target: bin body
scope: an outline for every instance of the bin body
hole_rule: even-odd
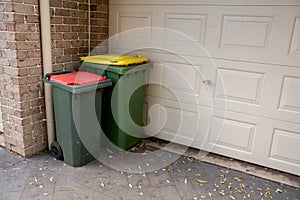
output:
[[[65,163],[72,166],[77,167],[84,165],[94,159],[93,155],[89,152],[99,150],[100,146],[100,125],[102,98],[103,88],[111,85],[111,80],[107,80],[97,83],[77,86],[63,85],[59,83],[48,81],[52,86],[55,123],[56,140],[62,148]],[[86,146],[88,146],[88,151],[86,147]]]
[[[128,67],[109,66],[98,64],[83,62],[81,66],[84,71],[104,75],[108,78],[111,79],[113,87],[110,87],[104,91],[103,106],[101,124],[102,129],[109,140],[119,148],[126,150],[135,145],[140,141],[140,137],[142,133],[143,118],[144,96],[145,72],[152,67],[151,63],[142,64]],[[141,128],[133,128],[131,120],[137,125]],[[131,97],[128,91],[134,91]],[[114,98],[112,100],[112,94],[115,89]],[[120,79],[122,79],[121,84],[117,84]],[[129,99],[129,104],[124,99]],[[126,127],[125,131],[120,127]],[[131,130],[134,131],[134,137],[132,134]],[[127,133],[128,129],[131,133]],[[128,117],[128,112],[131,118]],[[115,114],[113,116],[113,109]]]

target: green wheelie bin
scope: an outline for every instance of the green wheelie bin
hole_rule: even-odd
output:
[[[147,63],[125,66],[118,66],[106,65],[89,62],[84,61],[81,65],[81,70],[93,73],[100,75],[104,75],[112,81],[113,86],[106,89],[103,94],[103,108],[102,113],[101,126],[107,138],[115,145],[121,149],[127,150],[140,142],[140,137],[142,134],[143,118],[144,96],[145,75],[147,70],[152,69],[152,63]]]
[[[48,83],[52,85],[54,111],[55,123],[56,141],[51,144],[51,154],[56,158],[62,160],[67,164],[76,167],[82,166],[94,159],[93,155],[89,152],[100,150],[100,128],[101,110],[103,89],[112,84],[110,80],[98,75],[86,72],[73,72],[65,71],[48,74],[44,77],[44,82]]]

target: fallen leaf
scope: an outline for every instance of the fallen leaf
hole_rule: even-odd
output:
[[[208,182],[204,180],[199,179],[197,180],[196,181],[196,182],[201,183],[208,183]]]
[[[48,196],[50,194],[46,192],[42,194],[45,196]]]
[[[227,180],[227,178],[225,177],[219,181],[221,182],[219,183],[224,184]]]
[[[224,190],[221,190],[219,193],[223,196],[225,196],[225,194]]]
[[[268,197],[270,195],[270,191],[266,191],[264,195],[266,197]]]
[[[239,182],[243,181],[238,177],[234,177],[234,181],[235,180]]]
[[[15,163],[9,163],[8,166],[10,166],[10,167],[15,165],[13,164]]]
[[[129,183],[128,185],[131,189],[133,187],[132,184]]]
[[[41,189],[45,187],[42,185],[39,186],[40,190]]]
[[[213,196],[210,192],[208,193],[210,198]]]
[[[188,184],[188,181],[185,177],[184,182],[186,184]]]
[[[205,199],[207,197],[205,196],[200,196],[201,199]]]
[[[282,190],[278,188],[276,190],[277,193],[282,193]]]
[[[38,182],[38,181],[37,177],[34,177],[34,181],[37,182]]]
[[[141,196],[143,196],[143,193],[141,192],[138,194]]]
[[[101,187],[105,187],[104,183],[102,181],[101,186]]]
[[[236,199],[234,196],[230,195],[229,196],[230,198],[234,200]]]
[[[50,181],[53,182],[53,177],[50,177]]]

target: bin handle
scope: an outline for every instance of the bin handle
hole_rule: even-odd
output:
[[[44,76],[44,78],[46,81],[50,81],[50,77],[53,75],[58,75],[63,74],[70,73],[73,71],[60,71],[56,72],[48,73]]]

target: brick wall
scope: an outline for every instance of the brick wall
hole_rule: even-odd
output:
[[[2,10],[1,15],[2,24],[1,35],[1,62],[1,99],[4,134],[6,148],[16,152],[24,156],[30,155],[43,149],[47,146],[45,121],[44,123],[45,113],[42,77],[41,54],[41,50],[39,23],[39,12],[38,1],[32,0],[12,0],[10,1],[6,0],[1,3]]]
[[[67,1],[55,0],[50,0],[51,12],[51,33],[52,41],[53,69],[56,70],[79,68],[80,64],[80,56],[86,56],[88,52],[96,47],[104,40],[108,37],[108,0],[90,0],[90,13],[89,10],[89,5],[87,0],[71,0]],[[96,52],[105,52],[106,49],[99,48]]]
[[[24,156],[28,156],[47,148],[47,139],[42,74],[40,30],[39,7],[38,0],[2,0],[0,3],[0,92],[4,134],[6,148]],[[87,55],[89,51],[89,43],[92,48],[108,37],[108,2],[105,0],[90,0],[90,21],[89,18],[89,0],[50,0],[51,28],[52,33],[51,37],[52,41],[53,65],[54,70],[79,68],[79,57]],[[90,29],[90,34],[88,24],[91,24]],[[104,52],[106,49],[99,48]]]

